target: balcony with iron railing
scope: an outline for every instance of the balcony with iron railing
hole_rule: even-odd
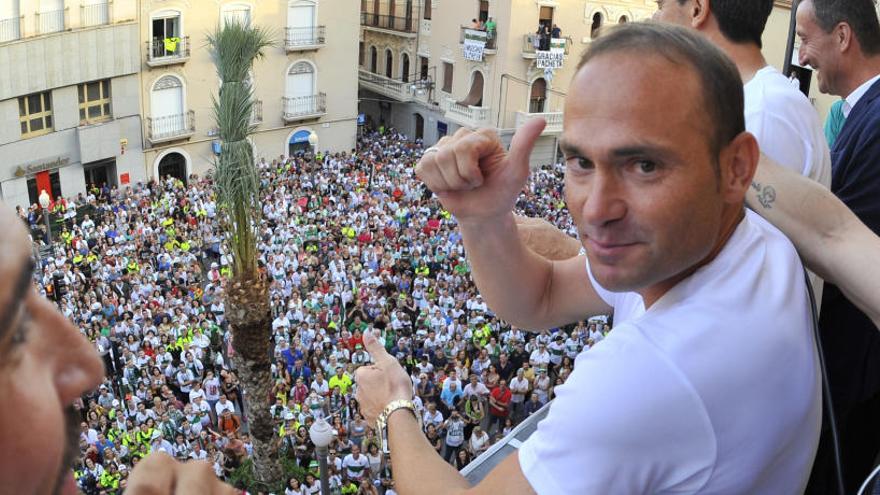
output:
[[[384,32],[390,32],[408,37],[414,37],[418,34],[419,26],[418,19],[411,16],[402,17],[361,12],[361,26],[369,29],[380,30]]]
[[[314,95],[294,97],[283,97],[283,112],[282,117],[285,123],[317,118],[326,114],[326,93],[319,93]]]
[[[538,48],[535,47],[535,41],[538,36],[539,35],[535,33],[523,35],[523,42],[521,52],[523,58],[530,59],[536,59]],[[573,44],[573,40],[569,37],[565,37],[564,40],[565,40],[564,55],[568,55]],[[549,44],[548,49],[549,51]]]
[[[6,42],[20,39],[22,30],[21,27],[22,18],[18,17],[12,17],[14,18],[0,19],[0,42]]]
[[[491,108],[487,107],[470,105],[464,105],[457,103],[453,98],[446,98],[440,107],[445,111],[445,117],[465,127],[474,128],[489,126],[491,113]]]
[[[466,32],[472,31],[487,32],[486,41],[484,49],[484,54],[492,55],[497,53],[497,45],[498,33],[496,29],[490,36],[489,33],[484,30],[475,29],[465,26],[460,26],[460,36],[459,43],[463,45],[466,36]]]
[[[67,29],[67,9],[59,9],[59,10],[44,12],[37,12],[35,15],[35,22],[36,32],[39,34],[45,34],[63,31]]]
[[[262,100],[257,99],[253,101],[252,107],[251,120],[251,125],[260,125],[263,121],[263,104]]]
[[[326,42],[325,35],[325,26],[298,27],[287,27],[285,30],[285,36],[284,47],[287,52],[301,51],[306,50],[313,50],[324,46]]]
[[[146,48],[146,64],[150,67],[157,67],[169,65],[185,63],[190,57],[190,39],[188,35],[183,37],[158,38],[145,42]]]
[[[110,20],[110,4],[109,3],[82,4],[81,7],[80,20],[83,27],[95,26],[109,24]]]
[[[195,124],[194,111],[190,110],[185,113],[168,115],[159,117],[147,117],[147,136],[149,141],[154,144],[188,138],[192,136],[195,132]]]
[[[533,113],[522,111],[517,111],[515,125],[518,130],[525,122],[533,118],[543,118],[546,122],[546,126],[541,134],[559,134],[562,132],[563,124],[563,112],[549,112]]]

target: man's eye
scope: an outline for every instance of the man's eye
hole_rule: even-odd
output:
[[[655,162],[647,160],[642,160],[636,163],[639,173],[644,174],[651,174],[657,171],[658,166]]]
[[[593,167],[593,162],[587,159],[580,157],[570,157],[566,162],[570,167],[575,169],[582,170],[591,170]]]

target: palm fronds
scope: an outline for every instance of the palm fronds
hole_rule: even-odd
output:
[[[253,130],[252,120],[253,94],[250,77],[254,61],[264,56],[263,50],[273,44],[267,31],[261,28],[247,26],[238,21],[227,21],[208,36],[209,49],[214,60],[221,83],[218,97],[212,97],[213,109],[221,144],[221,153],[215,164],[216,186],[220,202],[227,216],[227,240],[233,255],[232,276],[244,280],[255,278],[257,273],[257,231],[261,216],[261,208],[259,202],[259,175],[254,163],[253,149],[247,137]]]

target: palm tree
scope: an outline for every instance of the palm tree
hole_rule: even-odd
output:
[[[213,108],[222,148],[215,166],[215,179],[219,202],[223,210],[223,230],[233,258],[231,276],[225,291],[226,315],[232,330],[236,367],[245,393],[245,411],[254,445],[254,476],[259,483],[276,483],[282,476],[277,450],[273,445],[275,434],[269,407],[272,385],[270,356],[271,324],[269,285],[258,264],[257,234],[261,219],[259,172],[254,164],[253,149],[248,137],[253,131],[252,119],[253,91],[249,76],[255,60],[263,57],[263,50],[272,45],[269,33],[262,29],[233,20],[226,22],[208,37],[208,43],[221,81],[219,97],[213,97]]]

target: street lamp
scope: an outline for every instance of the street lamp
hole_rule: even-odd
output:
[[[317,151],[317,147],[319,139],[317,134],[313,131],[311,131],[308,138],[308,142],[312,149],[313,156],[314,155],[316,155]]]
[[[47,231],[47,244],[51,245],[52,237],[49,216],[49,206],[51,202],[51,198],[44,188],[40,194],[38,198],[39,203],[42,209],[45,223]]]
[[[336,433],[328,423],[322,418],[318,418],[312,425],[309,430],[309,435],[312,442],[315,445],[318,456],[320,473],[321,494],[330,494],[327,459],[329,452],[329,446],[335,437]]]

